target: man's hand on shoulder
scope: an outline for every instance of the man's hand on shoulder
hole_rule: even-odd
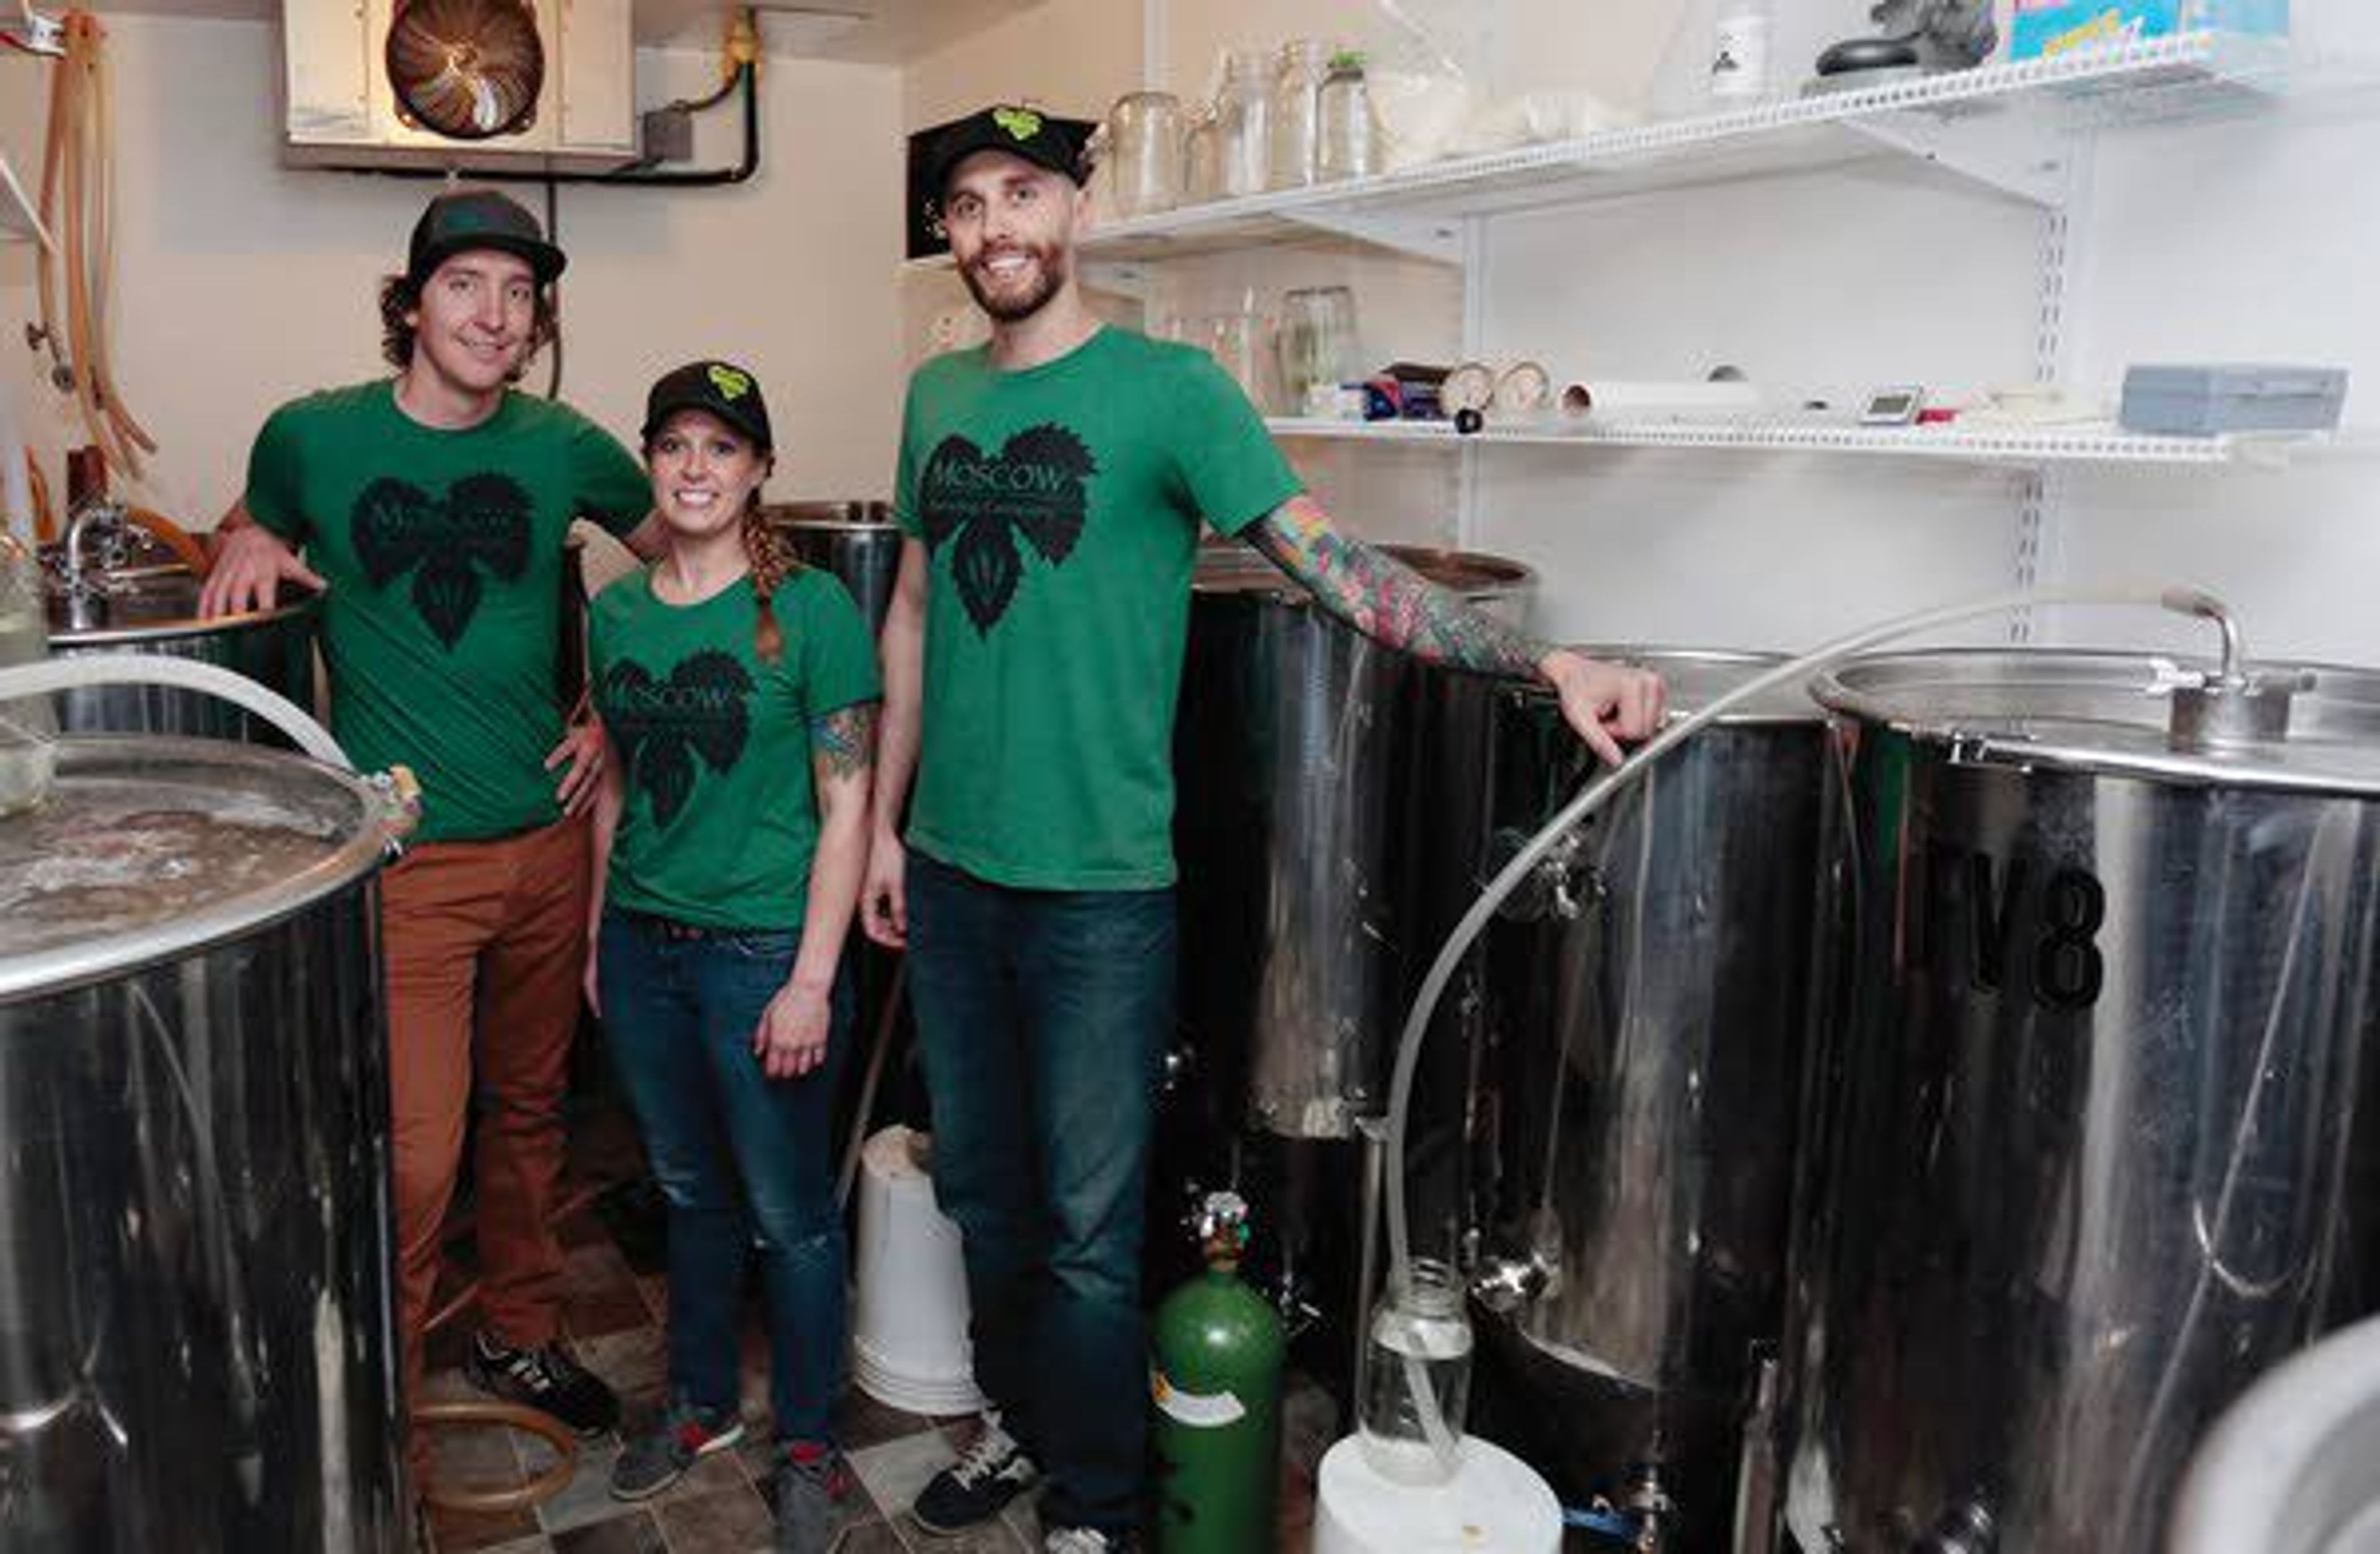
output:
[[[202,619],[275,608],[283,583],[293,582],[319,591],[327,587],[324,579],[306,565],[284,540],[253,521],[218,528],[200,603]]]

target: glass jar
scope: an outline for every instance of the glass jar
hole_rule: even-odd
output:
[[[0,702],[0,817],[32,808],[45,798],[50,788],[57,728],[51,700],[43,697]],[[45,591],[42,571],[33,551],[10,532],[0,530],[0,668],[42,662],[48,657]]]
[[[1289,415],[1314,415],[1314,389],[1333,389],[1354,377],[1355,312],[1353,292],[1343,285],[1291,290],[1284,296],[1276,340],[1280,367],[1280,393],[1282,410]]]
[[[1358,1423],[1360,1449],[1369,1467],[1391,1481],[1424,1485],[1447,1481],[1454,1472],[1467,1405],[1473,1341],[1462,1288],[1451,1268],[1441,1261],[1414,1258],[1402,1285],[1390,1290],[1371,1321]]]
[[[1226,373],[1235,381],[1259,413],[1270,413],[1276,402],[1273,375],[1273,346],[1269,321],[1257,311],[1252,298],[1238,312],[1218,315],[1208,322],[1208,348]]]
[[[1329,69],[1330,46],[1313,40],[1298,40],[1282,46],[1274,84],[1269,131],[1269,146],[1268,188],[1280,188],[1306,187],[1316,181],[1319,141],[1319,91]]]
[[[1166,211],[1180,203],[1184,164],[1182,107],[1172,93],[1146,91],[1123,95],[1112,107],[1106,125],[1110,203],[1115,216],[1127,218]]]
[[[1223,149],[1221,128],[1213,105],[1202,103],[1189,109],[1184,137],[1184,168],[1182,179],[1184,203],[1196,203],[1215,200],[1222,193],[1223,176],[1222,169]]]
[[[1334,55],[1318,95],[1318,134],[1316,174],[1318,181],[1327,182],[1371,176],[1377,169],[1376,131],[1363,55],[1350,51]]]
[[[1227,53],[1224,77],[1215,106],[1221,140],[1220,174],[1217,192],[1225,197],[1256,194],[1267,187],[1269,166],[1272,77],[1269,56],[1260,50],[1233,50]]]

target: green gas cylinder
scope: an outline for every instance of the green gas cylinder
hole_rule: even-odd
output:
[[[1247,1237],[1246,1205],[1233,1193],[1208,1194],[1196,1222],[1208,1265],[1206,1272],[1181,1286],[1160,1305],[1153,1328],[1153,1440],[1160,1464],[1157,1554],[1260,1554],[1274,1548],[1281,1402],[1286,1338],[1281,1317],[1236,1273]]]

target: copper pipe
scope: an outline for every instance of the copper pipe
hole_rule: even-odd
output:
[[[56,209],[72,85],[70,73],[62,61],[54,64],[39,200],[41,226],[61,242]],[[59,258],[55,249],[46,249],[34,256],[42,345],[50,356],[54,371],[66,366],[57,322],[57,301],[50,265]]]
[[[98,46],[105,31],[94,18],[92,25],[92,124],[101,144],[96,161],[94,212],[99,230],[92,290],[97,303],[91,322],[95,380],[103,406],[122,442],[150,454],[156,451],[155,442],[135,418],[115,387],[113,371],[113,352],[108,341],[106,298],[101,288],[113,281],[115,250],[112,71],[104,51]],[[136,464],[130,471],[136,478],[141,473]]]
[[[525,1485],[501,1489],[444,1489],[430,1479],[419,1486],[421,1499],[431,1507],[476,1514],[497,1514],[533,1507],[554,1496],[570,1484],[577,1468],[577,1442],[566,1427],[548,1415],[516,1404],[492,1401],[460,1401],[422,1404],[411,1411],[412,1428],[490,1427],[520,1430],[544,1439],[554,1448],[558,1458],[554,1465]]]
[[[47,478],[40,463],[29,448],[25,454],[33,504],[34,535],[37,544],[51,543],[58,538],[58,528]]]

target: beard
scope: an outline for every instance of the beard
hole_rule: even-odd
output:
[[[978,273],[978,262],[962,268],[960,276],[978,306],[997,323],[1015,323],[1032,316],[1047,305],[1067,280],[1066,261],[1061,251],[1053,248],[1017,245],[1001,251],[1027,253],[1035,261],[1036,281],[1026,289],[1001,294],[990,293]]]

